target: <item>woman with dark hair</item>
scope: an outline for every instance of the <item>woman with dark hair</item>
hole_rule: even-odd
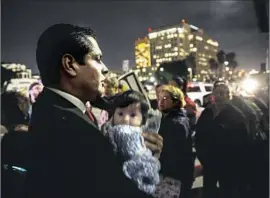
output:
[[[24,188],[25,170],[27,167],[27,155],[28,133],[28,126],[29,118],[28,114],[29,102],[27,97],[22,95],[17,92],[6,92],[1,95],[2,104],[1,119],[1,124],[6,128],[8,132],[3,136],[1,144],[1,156],[2,178],[2,196],[5,198],[14,198],[20,197],[23,192]]]
[[[163,116],[161,122],[159,134],[163,137],[163,149],[160,156],[161,168],[161,182],[158,188],[157,197],[178,197],[180,194],[180,197],[188,197],[190,188],[191,188],[194,180],[193,176],[194,168],[194,162],[192,152],[192,143],[189,122],[185,109],[183,107],[186,105],[183,92],[178,88],[174,86],[170,85],[165,85],[161,87],[158,100],[158,109],[162,112]]]
[[[196,152],[203,168],[203,194],[205,198],[224,197],[237,198],[246,196],[248,171],[250,171],[248,167],[249,139],[245,116],[243,114],[231,101],[232,97],[228,85],[223,82],[218,82],[214,84],[213,93],[213,104],[210,104],[202,113],[197,123],[195,139]],[[217,189],[217,183],[219,183],[219,195]]]
[[[8,128],[9,132],[10,131],[14,130],[14,127],[18,125],[28,125],[29,119],[28,111],[29,107],[29,102],[28,98],[18,92],[5,92],[1,94],[2,111],[1,109],[1,124]]]

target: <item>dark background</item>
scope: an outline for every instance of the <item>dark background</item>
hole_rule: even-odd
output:
[[[184,18],[187,22],[203,29],[206,34],[217,40],[220,44],[220,48],[227,52],[236,52],[238,63],[241,68],[252,68],[259,69],[261,62],[265,62],[268,45],[268,33],[261,33],[258,27],[254,6],[252,1],[190,1],[172,2],[168,1],[128,2],[89,2],[51,1],[47,2],[43,1],[34,2],[26,1],[10,1],[2,2],[2,15],[1,32],[2,40],[1,57],[2,61],[20,63],[24,64],[33,69],[33,73],[38,72],[35,60],[35,53],[36,43],[39,36],[48,26],[57,23],[70,23],[88,26],[92,27],[96,31],[99,43],[104,55],[103,60],[108,67],[114,70],[120,70],[122,66],[122,60],[129,59],[131,66],[135,66],[134,59],[134,41],[139,37],[145,36],[149,27],[154,29],[163,26],[168,26],[177,24]]]

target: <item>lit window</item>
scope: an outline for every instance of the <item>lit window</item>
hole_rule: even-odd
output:
[[[178,32],[181,33],[183,32],[183,28],[178,28]]]
[[[207,50],[210,48],[207,46],[203,47]]]
[[[190,48],[194,47],[194,44],[190,44],[190,46],[189,44]]]
[[[179,36],[179,38],[184,38],[184,34],[182,33],[180,33]]]
[[[189,41],[190,40],[193,39],[193,35],[192,34],[188,36]]]
[[[196,36],[196,39],[200,41],[204,40],[203,39],[202,37],[198,36]]]
[[[178,48],[176,47],[174,47],[174,51],[178,51]]]
[[[197,48],[195,47],[196,48],[192,48],[191,51],[193,52],[197,52]]]
[[[157,33],[149,33],[149,39],[153,39],[157,37]]]

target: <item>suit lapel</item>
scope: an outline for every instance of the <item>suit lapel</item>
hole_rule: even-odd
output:
[[[96,118],[94,116],[95,121],[94,123],[92,120],[90,120],[88,116],[82,112],[77,108],[71,108],[73,109],[68,109],[68,111],[70,111],[74,113],[82,119],[84,120],[93,126],[97,129],[99,130],[98,126],[95,122],[96,122]]]
[[[51,104],[64,111],[68,111],[74,114],[75,114],[82,119],[93,126],[94,127],[99,130],[99,128],[97,124],[92,121],[78,108],[63,97],[52,91],[46,88],[45,87],[43,91],[40,95],[39,100],[43,100],[43,102],[47,104]],[[96,118],[94,116],[95,120],[96,122]]]

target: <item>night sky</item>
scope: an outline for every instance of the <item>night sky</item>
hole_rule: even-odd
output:
[[[259,32],[252,2],[246,1],[235,2],[235,1],[197,1],[165,2],[160,1],[136,2],[99,2],[94,3],[80,2],[76,3],[60,1],[41,2],[29,2],[13,3],[7,1],[2,4],[2,15],[1,32],[2,40],[1,49],[2,55],[1,60],[5,61],[24,64],[37,72],[35,57],[35,52],[37,40],[41,33],[49,26],[56,23],[70,23],[92,27],[95,31],[97,35],[99,44],[103,52],[103,62],[110,68],[114,70],[121,70],[122,60],[129,59],[131,66],[135,66],[134,55],[134,41],[139,37],[145,36],[149,27],[154,29],[163,26],[168,26],[177,24],[184,18],[187,22],[203,29],[205,33],[220,42],[220,48],[227,52],[236,51],[238,62],[241,68],[252,68],[259,69],[260,63],[265,62],[266,56],[266,49],[268,46],[268,34],[263,34]]]

